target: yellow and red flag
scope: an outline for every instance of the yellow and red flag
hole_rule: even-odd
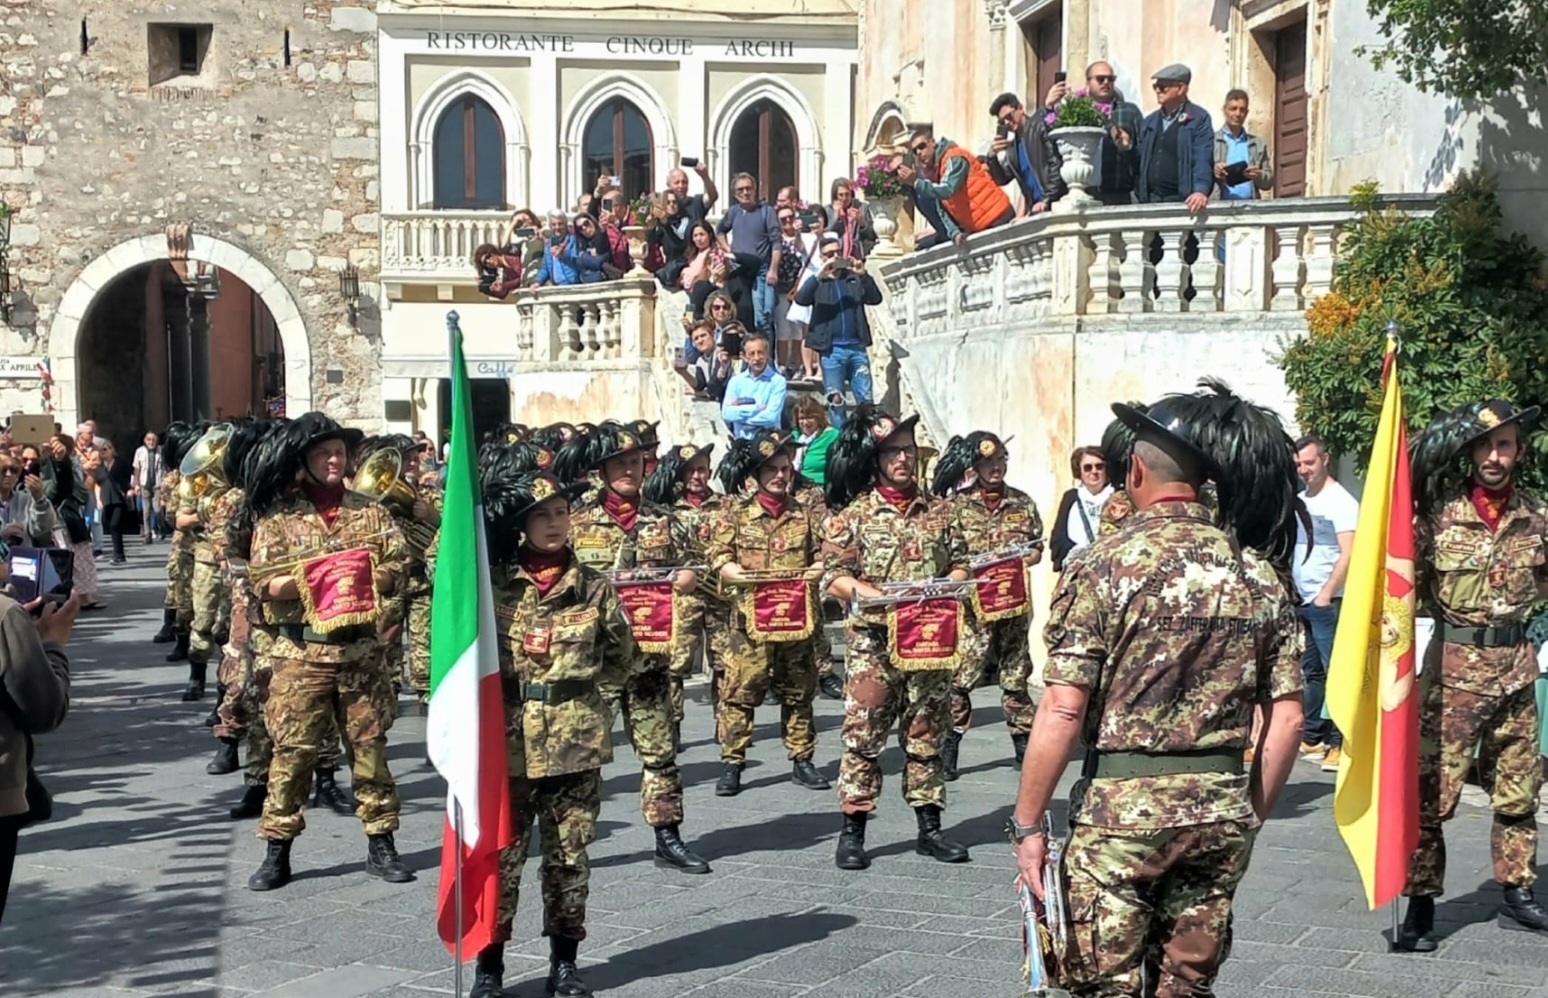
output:
[[[1372,910],[1399,895],[1405,885],[1409,860],[1418,843],[1418,699],[1414,628],[1415,591],[1413,510],[1411,480],[1395,339],[1389,337],[1383,367],[1384,399],[1360,508],[1326,688],[1327,711],[1344,738],[1334,800],[1335,821],[1358,869]]]

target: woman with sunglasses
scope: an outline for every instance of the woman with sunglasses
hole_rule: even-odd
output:
[[[1103,451],[1096,446],[1081,446],[1071,454],[1071,471],[1078,484],[1065,492],[1056,515],[1049,545],[1055,570],[1062,571],[1066,560],[1072,552],[1093,542],[1099,534],[1102,508],[1114,490],[1108,479]]]

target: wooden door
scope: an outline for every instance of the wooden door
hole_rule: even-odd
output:
[[[1054,81],[1054,74],[1064,68],[1062,48],[1063,32],[1063,6],[1060,2],[1047,14],[1021,25],[1026,47],[1030,92],[1022,97],[1029,108],[1041,105]],[[1084,86],[1083,82],[1071,86]]]
[[[1275,89],[1273,151],[1275,166],[1275,197],[1301,196],[1305,194],[1307,147],[1307,111],[1308,103],[1306,89],[1307,25],[1303,21],[1276,32],[1274,49]]]

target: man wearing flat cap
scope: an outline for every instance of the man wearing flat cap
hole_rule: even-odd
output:
[[[1192,71],[1182,64],[1171,64],[1153,74],[1153,87],[1160,107],[1145,118],[1141,125],[1139,140],[1141,161],[1138,191],[1140,203],[1184,202],[1194,215],[1206,208],[1213,185],[1213,125],[1208,111],[1188,99]]]

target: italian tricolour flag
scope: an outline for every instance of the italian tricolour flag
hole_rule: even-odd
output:
[[[456,315],[449,315],[452,389],[451,437],[444,489],[444,508],[438,544],[431,617],[431,683],[427,738],[430,760],[449,784],[436,915],[440,937],[453,952],[474,953],[488,945],[498,917],[500,850],[513,841],[508,802],[505,728],[483,512],[473,436],[470,391]],[[462,882],[460,913],[456,903],[455,876],[460,862]]]

